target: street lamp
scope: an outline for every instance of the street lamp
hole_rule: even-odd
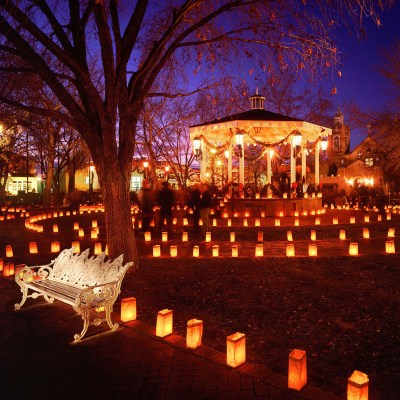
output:
[[[324,155],[325,155],[327,149],[328,143],[328,141],[326,137],[323,137],[320,142],[320,146],[322,150]]]
[[[199,160],[202,160],[202,148],[201,150],[202,140],[197,135],[193,140],[193,147],[195,155],[195,158]]]
[[[301,134],[299,131],[295,131],[297,132],[292,136],[293,146],[293,158],[296,158],[298,153],[299,153],[302,139],[302,135]]]
[[[92,165],[90,165],[90,160],[89,162],[89,203],[93,202],[92,201],[93,186],[94,176],[95,167]]]
[[[149,161],[145,160],[143,162],[144,171],[143,172],[144,179],[147,179],[147,169],[149,166]]]
[[[244,138],[244,134],[242,131],[238,130],[235,135],[236,144],[238,147],[239,153],[239,157],[242,158],[243,156],[243,148]]]
[[[169,179],[169,174],[170,166],[166,166],[165,168],[166,178],[167,183]]]

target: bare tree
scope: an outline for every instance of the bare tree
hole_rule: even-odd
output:
[[[318,73],[336,64],[338,56],[336,46],[330,38],[330,31],[341,23],[354,22],[358,28],[366,16],[378,21],[374,1],[342,0],[336,3],[316,0],[311,8],[303,1],[221,0],[217,1],[191,0],[168,2],[151,2],[144,0],[124,3],[116,0],[49,1],[41,0],[0,0],[0,34],[4,37],[0,47],[1,53],[17,57],[21,62],[9,64],[8,57],[1,57],[1,71],[12,71],[21,76],[32,74],[50,88],[62,106],[62,110],[47,109],[2,95],[0,101],[25,110],[65,121],[82,135],[92,155],[103,193],[108,245],[112,258],[123,252],[127,259],[137,259],[133,230],[130,220],[129,195],[129,182],[132,156],[135,148],[137,123],[147,97],[160,95],[154,91],[157,80],[169,64],[194,66],[196,71],[219,71],[230,60],[237,62],[245,56],[261,61],[261,67],[267,71],[274,62],[284,68],[289,64],[302,65],[312,73]]]

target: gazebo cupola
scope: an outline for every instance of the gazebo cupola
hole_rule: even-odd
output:
[[[258,94],[258,88],[256,88],[256,94],[250,97],[251,107],[252,110],[257,109],[264,109],[264,105],[265,97],[262,96]]]

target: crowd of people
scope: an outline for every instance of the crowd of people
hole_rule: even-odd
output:
[[[159,206],[159,215],[157,228],[159,231],[166,230],[172,233],[173,227],[173,215],[172,211],[175,204],[181,202],[177,198],[178,192],[172,190],[167,181],[162,182],[160,189],[153,191],[148,180],[143,180],[141,188],[138,193],[138,202],[142,218],[142,223],[141,232],[149,231],[151,222],[154,218],[154,206]],[[195,231],[204,236],[209,229],[209,216],[213,201],[210,189],[208,184],[203,183],[193,186],[187,193],[183,201],[187,206],[193,210],[193,223]],[[203,222],[200,230],[200,218]]]

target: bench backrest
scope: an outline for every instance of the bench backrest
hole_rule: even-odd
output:
[[[89,257],[89,249],[86,250],[79,254],[74,254],[72,248],[62,251],[54,261],[48,279],[69,284],[77,287],[84,288],[90,286],[94,286],[115,281],[119,281],[118,286],[119,289],[123,278],[127,270],[133,263],[128,263],[123,266],[123,254],[115,259],[105,261],[105,254],[103,253],[97,256]]]

